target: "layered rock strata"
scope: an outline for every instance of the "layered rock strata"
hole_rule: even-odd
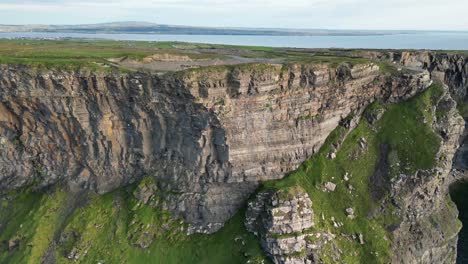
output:
[[[342,64],[337,67],[323,64],[309,65],[295,65],[256,64],[231,67],[204,68],[163,75],[155,75],[144,73],[96,73],[81,71],[39,70],[26,67],[4,65],[0,67],[0,172],[0,191],[5,192],[12,189],[32,185],[40,188],[59,183],[66,183],[73,190],[88,190],[105,193],[149,175],[154,176],[161,190],[165,191],[166,207],[194,226],[193,232],[213,232],[235,213],[261,181],[281,178],[318,150],[330,132],[349,114],[362,108],[377,98],[392,101],[408,98],[427,87],[430,81],[427,73],[384,77],[375,64],[356,65]]]
[[[432,126],[435,132],[440,136],[441,144],[436,157],[436,167],[428,170],[421,170],[413,175],[401,175],[397,178],[392,180],[386,189],[389,193],[388,197],[379,202],[382,206],[382,212],[390,204],[396,208],[396,215],[402,220],[390,230],[392,239],[391,248],[392,263],[455,263],[457,239],[457,235],[460,230],[455,206],[448,196],[448,188],[454,181],[452,175],[453,159],[459,145],[459,140],[464,128],[464,121],[458,113],[455,102],[446,88],[444,94],[431,111],[434,122]],[[272,230],[271,215],[275,215],[278,209],[282,212],[293,212],[297,203],[291,201],[302,196],[302,190],[293,188],[276,191],[267,191],[259,193],[253,201],[249,202],[246,217],[246,223],[247,229],[260,237],[263,247],[274,263],[314,263],[319,260],[318,256],[327,242],[332,242],[335,235],[331,233],[320,233],[324,230],[316,229],[307,230],[300,225],[288,231],[278,228]],[[288,219],[287,222],[292,224],[298,222],[295,218],[300,218],[300,213],[295,217],[285,217],[280,214],[281,219]],[[349,208],[345,210],[349,217],[355,218],[353,208]],[[360,235],[355,238],[356,243],[365,244],[364,238]],[[278,196],[285,197],[278,203]],[[317,191],[333,191],[325,188]],[[338,248],[341,254],[347,254]]]
[[[449,187],[458,181],[468,179],[466,153],[467,148],[465,123],[456,107],[463,110],[463,104],[467,104],[467,90],[468,86],[467,57],[459,55],[453,55],[424,52],[415,53],[395,53],[390,55],[396,63],[407,69],[419,71],[423,69],[428,70],[432,79],[446,83],[445,92],[431,111],[434,122],[432,126],[440,137],[441,146],[437,155],[437,166],[431,170],[419,171],[414,175],[403,175],[389,186],[390,195],[383,204],[390,203],[398,208],[398,214],[402,222],[392,230],[392,263],[456,263],[457,237],[460,227],[457,217],[458,213],[455,206],[449,197]],[[313,260],[313,252],[318,249],[311,250],[304,242],[301,249],[297,248],[297,252],[309,252],[294,259],[294,263],[306,263]],[[275,263],[288,263],[285,257],[281,259],[269,253]],[[255,204],[250,203],[250,207],[256,208]],[[268,236],[268,232],[264,232],[263,237]],[[261,200],[262,194],[256,199]],[[292,237],[297,241],[298,236]],[[249,227],[249,217],[247,223]]]

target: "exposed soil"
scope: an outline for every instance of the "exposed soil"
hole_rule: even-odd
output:
[[[196,68],[209,66],[230,65],[242,64],[251,63],[279,63],[283,60],[277,59],[253,58],[246,58],[238,56],[230,56],[225,59],[215,58],[217,59],[204,59],[190,60],[174,58],[175,59],[153,60],[139,61],[135,60],[125,59],[121,60],[117,59],[110,60],[126,68],[137,69],[143,69],[155,71],[178,71],[191,68]]]

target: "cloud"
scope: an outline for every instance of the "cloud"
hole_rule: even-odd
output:
[[[13,24],[39,23],[60,24],[92,23],[127,20],[155,22],[169,24],[180,24],[206,26],[282,27],[303,28],[343,28],[376,29],[468,29],[468,17],[464,13],[468,8],[468,2],[464,0],[451,0],[447,1],[433,0],[292,0],[284,1],[262,0],[76,0],[50,0],[24,1],[3,0],[0,4],[0,12],[4,13],[0,19],[0,23]]]

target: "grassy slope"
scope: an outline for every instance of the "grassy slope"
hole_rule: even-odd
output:
[[[243,263],[251,259],[255,263],[264,259],[258,243],[252,234],[247,233],[243,225],[243,213],[239,212],[223,229],[213,235],[199,235],[187,236],[179,229],[185,225],[173,218],[165,211],[142,204],[131,195],[134,185],[102,196],[92,195],[88,197],[85,205],[78,208],[69,215],[65,214],[72,199],[77,199],[59,189],[43,194],[27,191],[22,194],[11,194],[12,201],[2,200],[0,222],[6,224],[6,229],[0,232],[0,263],[40,263],[46,255],[59,263],[71,263],[67,257],[73,251],[80,256],[76,262],[83,263]],[[141,249],[132,245],[136,242],[145,240],[144,232],[155,235],[154,241],[148,249]],[[16,238],[20,239],[19,246],[11,251],[8,250],[8,241]],[[245,244],[240,240],[234,240],[241,237]]]
[[[393,208],[389,205],[385,211],[380,210],[381,201],[373,201],[370,189],[371,179],[379,159],[381,144],[388,144],[391,150],[387,160],[392,170],[394,176],[400,173],[413,173],[419,169],[428,169],[434,166],[436,153],[438,149],[439,140],[430,127],[431,122],[429,112],[435,100],[440,95],[441,87],[435,84],[429,90],[406,102],[400,104],[381,106],[387,108],[383,117],[373,126],[363,119],[359,123],[358,127],[349,134],[338,151],[336,160],[332,160],[326,157],[332,148],[332,144],[339,141],[345,133],[345,129],[340,127],[335,130],[317,155],[308,160],[297,170],[282,180],[266,183],[263,188],[271,188],[280,189],[298,185],[307,190],[312,201],[317,225],[315,229],[325,231],[329,230],[338,235],[335,241],[339,248],[345,252],[343,261],[347,263],[385,263],[389,257],[390,237],[386,230],[390,225],[398,223],[398,219],[394,214]],[[349,235],[356,235],[360,233],[364,235],[365,244],[361,245],[355,240],[339,236],[343,233]],[[321,256],[326,263],[335,263],[331,258],[332,248],[323,249]],[[335,192],[328,193],[323,191],[323,186],[328,181],[336,183],[337,187]],[[357,216],[353,221],[346,217],[345,210],[350,207],[354,208]],[[366,151],[361,150],[358,143],[360,138],[365,138],[368,143]],[[338,228],[333,227],[331,217],[335,218],[337,222],[343,222],[345,226]],[[351,175],[348,183],[343,180],[343,175],[347,172]],[[348,187],[350,183],[355,191],[349,192]],[[425,124],[422,120],[424,116],[430,120]]]
[[[466,120],[468,117],[468,102],[464,101],[458,101],[460,102],[456,102],[458,103],[457,107],[459,111],[463,118],[464,117]]]

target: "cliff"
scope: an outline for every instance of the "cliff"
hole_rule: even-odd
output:
[[[340,261],[362,263],[455,263],[457,252],[457,235],[461,228],[456,207],[450,198],[450,187],[467,179],[466,166],[466,135],[465,122],[460,113],[466,117],[467,87],[466,56],[422,52],[394,53],[379,55],[385,58],[388,54],[400,71],[426,69],[433,80],[445,83],[443,88],[432,88],[408,102],[407,106],[413,110],[400,109],[394,122],[402,123],[391,127],[385,125],[395,114],[392,108],[370,107],[364,114],[367,120],[363,122],[350,134],[345,133],[337,143],[330,142],[312,159],[283,181],[270,185],[251,202],[246,217],[246,227],[259,236],[265,251],[275,263],[327,263]],[[295,212],[300,221],[314,221],[317,226],[311,229],[299,227],[288,232],[271,230],[269,221],[272,209],[278,202],[268,201],[269,193],[297,187],[307,190],[311,215],[321,215],[321,218],[307,216],[301,217],[300,210]],[[350,156],[358,164],[362,160],[375,165],[370,167],[371,171],[366,172],[366,165],[350,164]],[[380,156],[379,160],[372,161],[365,157],[377,147],[378,152],[370,156]],[[370,180],[369,185],[359,188],[355,179],[356,172],[361,182]],[[348,154],[348,149],[357,145],[361,147],[361,152]],[[377,133],[370,137],[366,129],[359,126],[370,126]],[[361,196],[372,197],[371,207],[356,209],[370,201]],[[344,160],[327,161],[341,155],[348,155]],[[343,181],[336,178],[337,171],[344,171]],[[356,138],[356,134],[367,135],[354,142],[349,138]],[[355,227],[365,217],[365,227]],[[279,214],[274,218],[288,219],[287,215]],[[396,129],[390,140],[385,134]],[[418,137],[427,137],[425,142],[416,142]],[[330,206],[323,205],[331,200],[335,203]],[[423,122],[426,129],[415,124]],[[411,145],[406,150],[401,143]],[[297,200],[285,203],[297,204]],[[344,182],[345,190],[339,189]],[[328,148],[335,154],[330,156]],[[408,115],[412,124],[407,123]],[[321,171],[314,174],[313,169]],[[410,112],[416,109],[414,116]],[[362,166],[357,171],[355,166]],[[372,137],[378,140],[373,142]]]
[[[466,120],[467,90],[468,86],[467,57],[463,55],[425,52],[405,52],[395,58],[404,66],[425,68],[430,72],[433,79],[444,81],[450,94],[443,97],[436,106],[439,112],[437,121],[434,125],[434,129],[440,134],[445,143],[440,150],[440,163],[436,170],[436,174],[429,177],[425,176],[414,176],[410,185],[407,181],[402,182],[402,189],[407,189],[402,193],[395,194],[405,199],[404,203],[407,207],[405,221],[401,228],[397,232],[395,261],[412,261],[418,263],[431,263],[435,262],[454,263],[457,249],[457,234],[459,230],[459,224],[457,220],[458,213],[449,197],[450,187],[468,179],[468,175],[466,171],[466,151],[467,147],[465,122],[461,120],[460,113]]]
[[[454,262],[458,231],[457,211],[448,194],[451,185],[466,177],[465,144],[459,144],[466,133],[462,116],[467,95],[466,57],[428,52],[378,52],[379,58],[391,59],[401,71],[389,71],[387,63],[297,63],[271,64],[263,63],[199,68],[165,74],[54,69],[50,70],[10,64],[0,66],[0,193],[5,204],[0,209],[10,208],[14,211],[8,221],[0,223],[8,252],[27,248],[26,240],[32,245],[30,261],[60,259],[58,251],[66,258],[81,261],[127,257],[121,247],[92,249],[92,241],[109,232],[115,241],[128,240],[135,247],[146,249],[155,243],[175,255],[162,241],[180,241],[187,248],[198,244],[197,253],[209,242],[211,248],[256,248],[254,238],[232,227],[244,221],[248,230],[257,235],[264,251],[276,263],[331,263],[335,262],[412,263]],[[15,216],[26,215],[20,204],[31,205],[31,219],[25,220],[25,228],[11,224]],[[38,231],[44,218],[58,224],[55,230],[47,230],[47,244]],[[185,235],[196,233],[214,233],[210,238]],[[39,197],[37,201],[21,194],[23,190]],[[258,251],[244,257],[253,261]],[[247,201],[248,205],[245,218],[242,211]],[[242,214],[229,221],[240,209]],[[441,80],[445,85],[430,85]],[[10,259],[0,254],[1,261]]]
[[[75,191],[83,189],[104,193],[151,175],[166,193],[167,207],[195,227],[215,231],[240,208],[246,199],[262,181],[281,178],[318,150],[330,132],[353,111],[358,111],[377,98],[388,100],[407,98],[425,88],[429,80],[427,75],[403,76],[398,78],[384,77],[375,64],[351,66],[344,63],[336,68],[325,65],[293,65],[285,66],[268,64],[205,68],[161,76],[139,73],[119,75],[60,71],[35,71],[26,67],[4,66],[0,69],[2,142],[0,187],[4,191],[31,185],[41,188],[62,182]]]
[[[318,158],[288,177],[285,182],[267,187],[265,193],[261,192],[250,205],[246,217],[246,227],[260,237],[264,249],[275,263],[312,263],[348,261],[363,263],[455,263],[457,252],[457,235],[461,228],[457,210],[449,195],[450,187],[468,178],[466,171],[466,151],[467,147],[465,123],[460,113],[466,117],[467,91],[467,60],[466,56],[423,52],[404,52],[389,54],[400,71],[425,69],[430,73],[431,79],[444,83],[444,87],[437,89],[433,88],[411,101],[409,107],[414,108],[421,107],[420,112],[412,122],[427,124],[427,129],[434,132],[435,137],[433,141],[425,141],[425,150],[417,148],[420,143],[414,143],[417,137],[428,137],[421,128],[416,134],[411,135],[417,128],[412,125],[408,126],[383,127],[386,132],[377,132],[377,147],[380,158],[372,173],[366,175],[366,166],[362,165],[358,171],[360,179],[372,179],[363,189],[356,188],[357,183],[349,184],[355,176],[351,177],[353,166],[348,166],[349,162],[357,162],[366,157],[359,157],[354,161],[345,158],[345,162],[335,161],[333,165],[319,161],[321,157],[330,157],[326,149],[317,154]],[[285,190],[285,186],[302,186],[307,190],[310,204],[323,204],[310,207],[311,215],[301,214],[299,209],[295,211],[300,221],[318,224],[317,228],[305,229],[300,227],[284,232],[269,229],[270,223],[265,218],[270,219],[271,210],[278,202],[269,201],[267,197],[271,190]],[[339,171],[345,171],[343,178],[351,197],[343,199],[343,191],[338,189],[339,194],[325,194],[339,188],[336,177],[324,177],[327,173],[336,174],[333,170],[321,169],[322,179],[315,183],[313,187],[303,181],[304,174],[311,179],[314,166],[337,166]],[[419,157],[412,161],[409,156],[405,159],[405,151],[384,138],[379,137],[393,129],[403,130],[392,135],[394,139],[400,136],[412,138],[407,144],[415,144],[409,149],[410,155]],[[370,196],[378,203],[366,210],[355,210],[359,203],[353,202],[352,192],[357,192],[361,195]],[[369,114],[370,108],[364,115],[374,130],[383,129],[375,117],[384,119],[390,114],[385,109]],[[352,132],[350,136],[345,135],[340,143],[333,143],[334,158],[347,151],[347,144],[355,145],[358,143],[350,143],[348,138],[359,132]],[[427,157],[436,161],[430,166],[417,165],[424,157],[420,154],[432,145],[436,149]],[[364,137],[358,140],[365,155],[376,145]],[[354,227],[362,218],[366,214],[366,222],[374,222],[367,227],[374,231],[365,233],[364,229]],[[407,111],[402,111],[400,119],[394,121],[405,123],[406,115],[412,115]],[[331,198],[335,202],[334,206],[324,208],[323,203]],[[287,215],[279,214],[279,219],[287,219]],[[426,101],[427,106],[421,106],[422,101]],[[324,186],[322,190],[317,190],[317,186]],[[366,203],[361,197],[360,204]],[[290,208],[295,208],[290,200]],[[363,252],[362,247],[369,247]],[[327,220],[331,213],[331,221]],[[321,218],[313,217],[321,214]],[[371,188],[368,194],[366,188]]]
[[[273,184],[267,184],[264,189],[249,205],[249,210],[246,215],[246,226],[260,237],[264,249],[276,263],[334,263],[343,261],[353,263],[455,263],[457,235],[461,227],[457,219],[457,210],[448,195],[449,187],[454,181],[451,175],[452,161],[464,128],[464,122],[455,108],[456,104],[447,91],[433,85],[429,90],[400,106],[381,108],[383,112],[380,119],[375,121],[368,109],[357,127],[348,133],[342,132],[335,136],[308,162],[283,180]],[[299,208],[309,208],[313,217],[299,213],[301,209],[295,211],[299,220],[288,220],[287,214],[273,214],[271,207],[283,203],[288,203],[292,211],[297,201],[273,202],[268,200],[268,193],[290,189],[304,188],[311,205]],[[270,215],[291,223],[309,221],[314,221],[316,227],[304,229],[300,226],[290,231],[280,231],[270,228]],[[330,151],[336,154],[331,158]],[[417,125],[419,119],[422,125]],[[298,195],[302,192],[294,191]]]

